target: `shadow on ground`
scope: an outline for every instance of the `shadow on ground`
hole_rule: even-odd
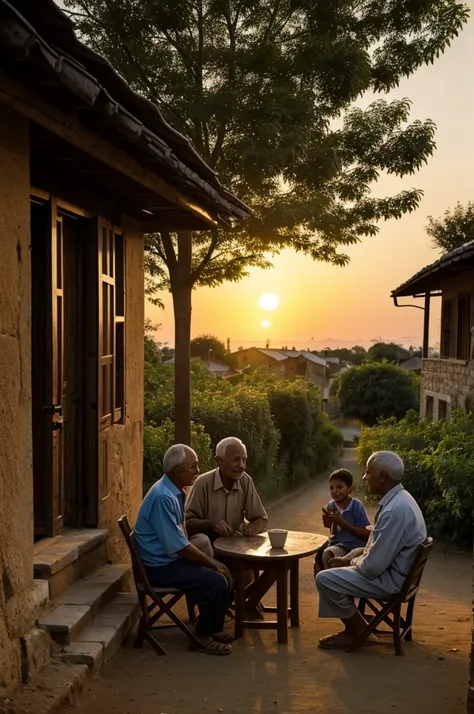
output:
[[[190,714],[218,712],[237,714],[311,714],[385,714],[392,711],[407,714],[462,714],[467,687],[471,621],[471,557],[437,548],[427,568],[415,615],[414,643],[405,644],[405,657],[394,657],[392,646],[383,644],[366,648],[354,654],[328,652],[317,649],[318,638],[333,631],[337,622],[318,620],[311,559],[303,561],[301,569],[301,628],[291,632],[288,646],[277,645],[274,632],[247,631],[244,638],[234,645],[234,653],[225,659],[188,652],[183,636],[177,630],[167,630],[162,639],[168,655],[159,657],[146,645],[140,650],[133,649],[133,638],[129,639],[116,658],[88,688],[75,709],[93,714],[116,712],[123,714]],[[271,524],[304,531],[321,531],[320,508],[328,500],[326,479],[319,479],[307,489],[272,511]],[[354,450],[346,450],[343,458],[344,466],[355,469]]]

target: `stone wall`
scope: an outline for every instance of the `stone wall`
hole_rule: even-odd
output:
[[[0,405],[0,697],[10,695],[21,680],[22,666],[22,637],[33,624],[36,604],[33,577],[33,498],[31,420],[31,337],[30,322],[31,284],[29,238],[29,184],[29,129],[27,120],[0,104],[0,392],[1,396]]]
[[[142,228],[140,224],[125,217],[121,223],[125,242],[125,424],[116,424],[110,428],[109,445],[109,462],[110,496],[101,507],[101,519],[98,526],[108,528],[110,536],[107,545],[109,559],[113,562],[127,562],[128,553],[116,520],[125,513],[133,524],[142,499],[143,467],[143,409],[144,375],[144,257]]]
[[[449,359],[424,359],[422,368],[421,381],[420,408],[422,416],[427,416],[427,405],[432,398],[433,417],[436,421],[440,415],[440,402],[446,402],[446,416],[448,420],[453,408],[459,406],[469,409],[474,406],[474,360],[464,361]]]

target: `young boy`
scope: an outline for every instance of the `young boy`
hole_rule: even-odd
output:
[[[343,557],[354,549],[364,547],[368,540],[370,533],[367,527],[370,523],[366,511],[362,502],[351,496],[353,484],[353,475],[346,469],[338,469],[331,474],[329,480],[330,493],[332,498],[327,507],[322,509],[323,515],[323,524],[331,530],[331,535],[327,544],[317,553],[315,563],[315,572],[330,567],[332,559]]]

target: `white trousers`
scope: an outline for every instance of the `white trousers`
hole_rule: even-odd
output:
[[[392,596],[394,592],[388,592],[379,579],[369,580],[359,573],[353,566],[324,570],[318,573],[315,580],[316,586],[319,593],[319,618],[334,618],[347,619],[353,616],[357,609],[353,598],[368,597],[366,598],[376,597],[383,598]]]

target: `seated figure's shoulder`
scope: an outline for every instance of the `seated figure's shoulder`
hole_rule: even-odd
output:
[[[216,470],[214,469],[199,475],[196,480],[193,486],[193,490],[203,488],[209,484],[213,484]]]

